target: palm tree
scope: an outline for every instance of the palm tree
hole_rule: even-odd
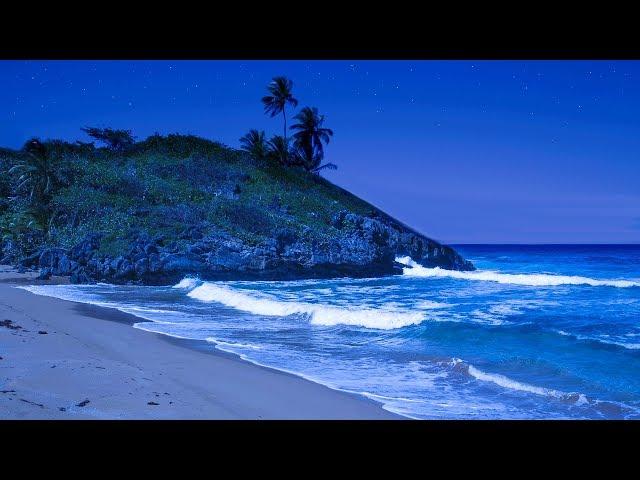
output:
[[[272,118],[281,113],[283,114],[284,126],[283,137],[287,144],[287,132],[286,105],[289,104],[295,108],[298,104],[298,100],[293,97],[292,92],[293,82],[289,79],[283,76],[279,76],[273,78],[267,88],[270,94],[262,98],[262,102],[264,106],[265,113],[270,115]]]
[[[294,135],[295,146],[300,153],[304,161],[306,170],[317,172],[325,168],[336,169],[335,165],[330,163],[320,166],[324,156],[324,152],[323,143],[328,144],[334,133],[331,129],[323,127],[324,119],[324,115],[319,115],[317,108],[304,107],[294,118],[300,123],[293,124],[290,128],[297,131]]]
[[[9,171],[10,174],[16,172],[20,174],[16,190],[22,190],[25,186],[30,190],[29,197],[31,199],[41,200],[49,194],[53,188],[54,176],[54,170],[51,156],[48,154],[46,146],[36,139],[30,139],[24,146],[22,150],[26,154],[21,162],[13,166]]]
[[[249,154],[252,159],[260,161],[264,160],[267,156],[268,150],[268,146],[266,141],[264,131],[259,131],[252,128],[247,134],[240,138],[240,142],[242,149]]]
[[[288,162],[290,151],[288,138],[287,140],[284,136],[275,135],[267,142],[269,153],[273,158],[280,162],[284,165],[289,165],[289,160]]]

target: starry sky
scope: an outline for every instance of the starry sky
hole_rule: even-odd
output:
[[[340,167],[323,175],[433,238],[449,243],[640,243],[640,62],[632,61],[259,61],[156,61],[0,61],[0,146],[18,148],[30,137],[89,140],[79,128],[87,125],[131,129],[139,140],[155,132],[197,134],[237,148],[239,138],[251,128],[264,129],[269,135],[282,133],[282,119],[265,117],[260,100],[270,79],[277,74],[291,77],[300,106],[316,106],[325,116],[325,125],[336,132],[326,151],[326,158]]]

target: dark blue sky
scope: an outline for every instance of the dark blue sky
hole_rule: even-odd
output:
[[[430,236],[449,243],[615,243],[640,242],[640,62],[610,61],[185,61],[0,61],[0,145],[18,148],[29,136],[87,140],[79,128],[88,125],[131,129],[139,139],[154,133],[193,133],[238,147],[238,138],[252,127],[281,134],[281,119],[265,117],[260,100],[271,77],[281,74],[291,77],[300,106],[317,106],[336,135],[326,150],[326,159],[339,165],[339,170],[325,173],[329,179],[359,195]]]

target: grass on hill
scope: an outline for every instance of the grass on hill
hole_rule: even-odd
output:
[[[26,255],[42,244],[70,248],[88,233],[99,232],[104,235],[101,245],[102,253],[114,255],[123,250],[132,234],[145,232],[152,236],[161,235],[179,242],[180,234],[193,226],[199,226],[204,230],[222,230],[251,244],[258,244],[279,230],[286,229],[322,242],[339,232],[331,226],[331,218],[342,209],[367,216],[378,211],[373,206],[319,176],[299,168],[285,167],[272,161],[254,162],[246,153],[193,135],[154,135],[136,144],[125,153],[115,153],[107,149],[56,141],[45,142],[54,184],[49,192],[29,198],[27,189],[17,190],[19,173],[6,173],[13,166],[26,159],[24,151],[0,150],[0,233],[5,242],[10,241]]]

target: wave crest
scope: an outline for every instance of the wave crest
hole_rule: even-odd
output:
[[[397,262],[404,265],[403,275],[414,277],[443,277],[467,280],[484,281],[490,281],[505,284],[532,286],[588,285],[593,286],[608,286],[621,288],[640,287],[640,283],[628,280],[602,280],[579,276],[554,275],[550,274],[511,274],[492,271],[475,271],[467,272],[443,269],[439,267],[427,268],[417,263],[409,257],[396,257]]]
[[[579,405],[588,402],[587,398],[583,394],[577,393],[567,393],[552,389],[532,385],[516,381],[500,374],[494,374],[481,371],[472,365],[464,363],[461,359],[455,358],[452,362],[453,367],[466,373],[477,380],[492,383],[506,389],[530,393],[538,395],[551,397],[571,402]]]
[[[359,326],[375,329],[389,330],[418,324],[425,320],[426,316],[423,312],[365,308],[349,308],[290,301],[281,301],[258,292],[245,293],[227,286],[205,282],[188,293],[189,297],[206,302],[217,302],[232,308],[257,315],[274,316],[307,315],[312,324],[327,326],[332,326],[341,324]]]

